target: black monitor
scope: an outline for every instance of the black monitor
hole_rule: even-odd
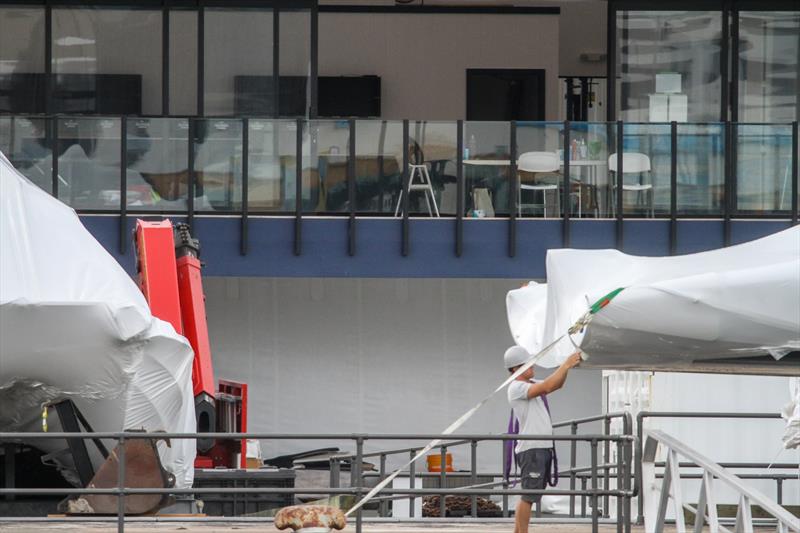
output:
[[[545,71],[541,69],[467,69],[467,120],[488,121],[540,121],[545,119]]]
[[[318,117],[378,117],[381,113],[381,81],[379,76],[356,76],[352,77],[318,77]],[[274,116],[274,99],[273,76],[238,75],[234,77],[234,114],[242,116]],[[306,116],[308,104],[307,99],[307,78],[298,76],[281,76],[280,81],[279,116]]]
[[[59,113],[124,115],[140,115],[142,108],[142,84],[141,75],[129,74],[54,74],[51,78],[51,113]],[[45,73],[14,73],[0,76],[0,112],[21,113],[43,113],[47,111],[46,98],[47,78]]]
[[[359,117],[364,118],[381,116],[381,78],[376,76],[343,77],[318,77],[318,116],[323,117]]]

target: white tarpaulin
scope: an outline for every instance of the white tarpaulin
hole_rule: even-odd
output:
[[[590,304],[617,288],[625,288],[593,320],[584,331],[562,341],[552,355],[541,362],[542,366],[556,366],[578,345],[587,355],[586,366],[603,368],[664,370],[725,371],[744,372],[742,364],[752,364],[754,357],[769,356],[750,369],[790,374],[798,370],[775,362],[788,353],[800,349],[800,225],[751,242],[707,252],[671,257],[637,257],[613,250],[550,250],[546,258],[548,285],[532,284],[507,294],[507,309],[509,326],[516,342],[534,353],[557,338],[587,310]]]
[[[177,432],[193,432],[196,428],[192,384],[192,351],[187,341],[175,332],[171,325],[153,317],[143,296],[131,278],[82,225],[75,212],[28,181],[0,153],[0,431],[41,431],[42,404],[68,398],[73,400],[95,431],[139,430]],[[195,442],[173,439],[170,448],[159,444],[163,465],[175,474],[177,487],[192,486]],[[64,443],[52,440],[32,440],[28,443],[50,452],[64,447]],[[59,430],[52,415],[50,419],[51,430]]]

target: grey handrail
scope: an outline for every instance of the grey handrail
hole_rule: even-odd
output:
[[[675,438],[659,430],[643,430],[646,440],[642,457],[643,484],[640,491],[645,501],[645,529],[647,533],[663,531],[667,502],[671,495],[676,507],[676,523],[678,532],[685,531],[683,512],[684,505],[681,496],[679,465],[677,459],[678,455],[687,458],[703,469],[704,477],[696,511],[695,531],[700,530],[706,517],[704,507],[708,508],[708,520],[711,531],[715,533],[720,528],[716,515],[716,507],[712,487],[715,480],[723,481],[739,495],[739,511],[737,515],[737,530],[752,531],[752,518],[750,514],[750,504],[755,503],[779,522],[779,531],[791,530],[800,532],[800,520],[759,490],[744,484],[741,479],[701,453]],[[659,444],[667,448],[667,464],[660,494],[655,496],[655,474],[656,452]]]

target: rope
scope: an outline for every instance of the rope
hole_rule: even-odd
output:
[[[567,333],[563,334],[533,356],[513,373],[491,393],[455,421],[442,432],[443,436],[450,435],[459,428],[493,397],[530,368],[545,355],[559,342],[565,337],[569,338],[573,345],[577,346],[572,339],[572,335],[584,329],[591,321],[594,315],[610,303],[613,298],[624,289],[618,288],[599,300],[570,327]],[[432,449],[442,442],[442,439],[434,439],[412,458],[379,483],[351,508],[344,515],[349,516],[360,508],[390,483],[406,468],[426,454]]]

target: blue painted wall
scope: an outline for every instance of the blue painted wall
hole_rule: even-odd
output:
[[[517,241],[515,258],[508,255],[509,225],[505,220],[464,220],[463,256],[455,256],[455,221],[451,219],[418,219],[410,221],[409,256],[401,255],[401,221],[391,219],[358,219],[356,230],[356,255],[349,257],[347,247],[348,220],[344,218],[304,219],[302,223],[302,254],[294,255],[294,218],[250,218],[249,224],[248,254],[241,255],[240,218],[196,217],[194,234],[201,240],[201,258],[206,263],[205,276],[293,277],[352,277],[489,278],[541,279],[545,277],[545,256],[548,249],[562,247],[562,222],[558,220],[524,219],[517,222]],[[670,222],[666,220],[625,220],[623,251],[635,255],[656,256],[669,255]],[[136,218],[130,217],[127,223],[124,255],[120,250],[120,217],[83,215],[81,219],[87,228],[110,253],[132,274],[135,268],[130,239]],[[679,220],[677,228],[677,252],[683,254],[718,248],[723,245],[723,223],[719,220]],[[584,249],[614,248],[616,241],[615,221],[576,220],[571,222],[571,247]],[[732,243],[745,242],[789,227],[787,221],[736,220],[731,223]]]

